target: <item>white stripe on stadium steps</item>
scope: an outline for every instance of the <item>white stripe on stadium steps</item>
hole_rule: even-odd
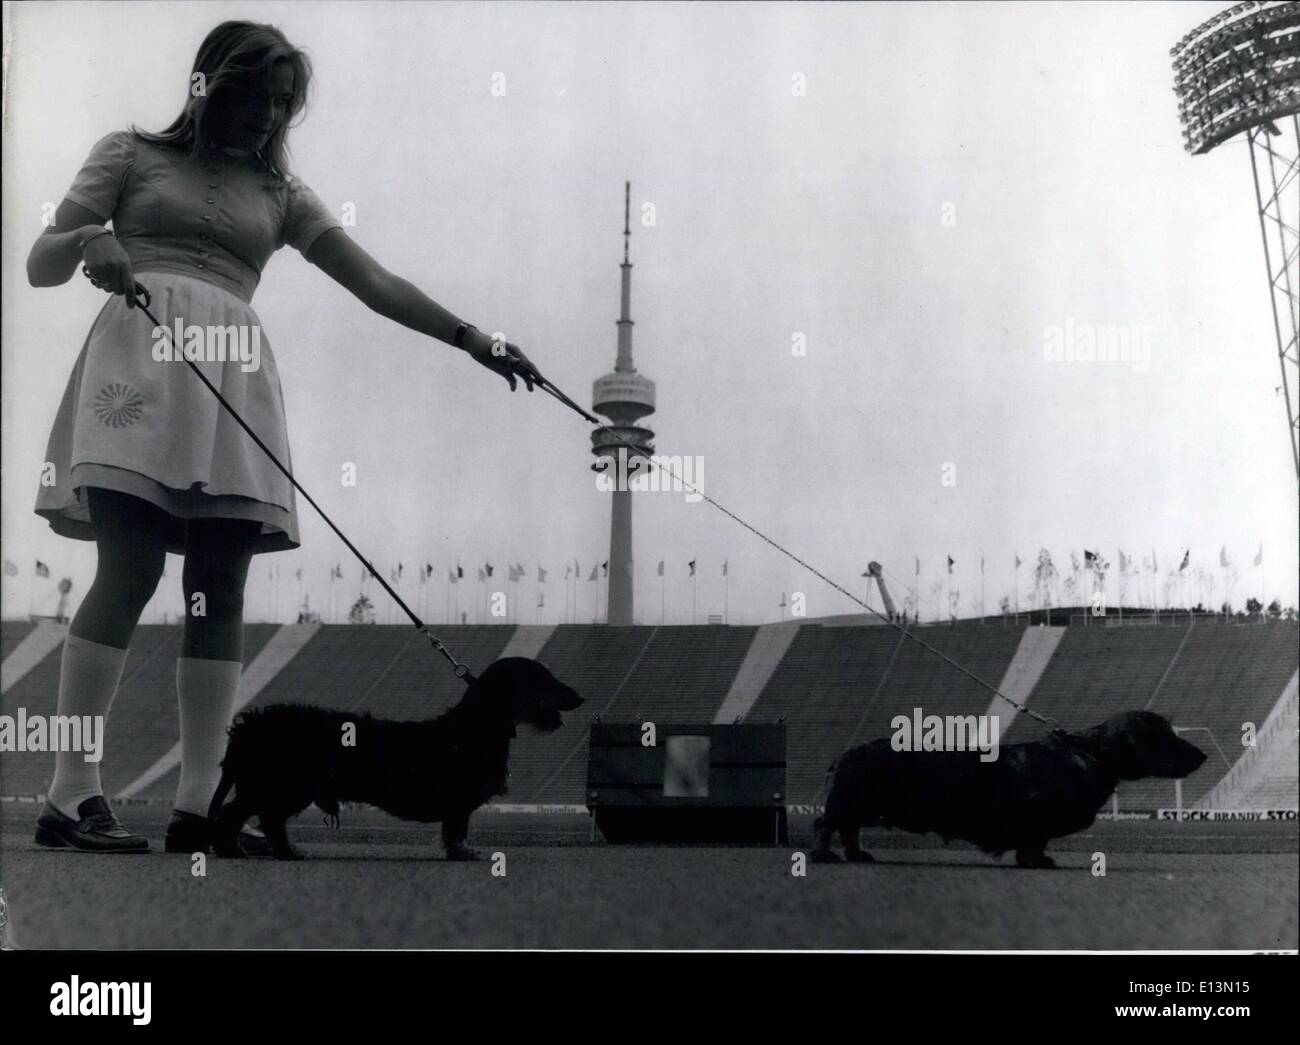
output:
[[[39,623],[22,639],[0,666],[0,692],[6,692],[41,662],[64,641],[68,631],[68,624]]]
[[[500,658],[511,657],[524,657],[535,660],[555,630],[555,625],[539,626],[518,625],[499,656]]]
[[[998,688],[1001,693],[1021,704],[1027,704],[1032,693],[1067,630],[1065,626],[1031,626],[1025,629],[1015,654]],[[994,736],[998,738],[1006,734],[1019,711],[996,695],[992,700],[986,714],[990,717],[997,716],[998,728]]]
[[[713,719],[713,724],[729,724],[738,719],[742,720],[749,712],[792,643],[802,622],[791,621],[772,624],[760,625],[723,701]]]
[[[251,663],[244,669],[234,711],[238,710],[254,699],[301,650],[320,628],[321,624],[283,625],[272,636]],[[180,763],[181,746],[178,740],[153,766],[116,794],[116,798],[131,798],[165,775]]]
[[[1212,788],[1193,805],[1192,809],[1258,809],[1258,804],[1250,802],[1250,796],[1262,783],[1264,778],[1281,763],[1286,764],[1291,775],[1295,770],[1295,741],[1289,743],[1278,727],[1289,717],[1288,728],[1295,728],[1297,695],[1300,691],[1300,671],[1293,673],[1287,685],[1264,721],[1257,729],[1258,742],[1268,747],[1246,748],[1236,762]]]

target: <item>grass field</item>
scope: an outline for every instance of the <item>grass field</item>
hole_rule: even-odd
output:
[[[38,849],[30,839],[35,805],[5,803],[0,844],[0,874],[17,945],[28,948],[403,948],[1184,949],[1296,949],[1299,864],[1296,824],[1109,822],[1052,845],[1058,871],[1024,871],[968,848],[889,832],[863,834],[879,861],[875,866],[808,865],[806,877],[792,875],[792,854],[808,850],[809,821],[791,822],[791,846],[779,848],[619,847],[589,842],[590,822],[582,816],[479,813],[471,824],[471,841],[486,859],[468,864],[442,862],[435,829],[408,825],[369,811],[346,814],[343,828],[329,832],[308,814],[291,829],[309,859],[296,864],[208,859],[204,878],[192,875],[190,858],[160,852],[167,808],[125,805],[118,811],[129,825],[148,834],[157,851],[146,856],[106,857]],[[1090,873],[1095,851],[1106,856],[1105,878]],[[505,854],[505,877],[492,876],[494,851]]]

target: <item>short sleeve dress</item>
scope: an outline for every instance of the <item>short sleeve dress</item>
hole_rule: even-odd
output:
[[[152,300],[150,307],[170,338],[118,295],[112,296],[94,321],[72,373],[51,434],[36,509],[59,535],[93,541],[85,492],[88,487],[108,488],[143,498],[171,514],[168,551],[183,551],[186,519],[212,517],[260,521],[258,552],[285,550],[300,545],[293,487],[221,406],[181,357],[189,356],[281,461],[292,470],[281,386],[275,356],[250,302],[267,259],[285,243],[305,254],[324,231],[341,226],[317,196],[299,180],[274,178],[255,155],[209,146],[195,154],[150,143],[128,130],[107,135],[96,144],[65,197],[108,221]]]

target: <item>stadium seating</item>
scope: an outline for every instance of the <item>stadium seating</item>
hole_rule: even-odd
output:
[[[31,621],[5,621],[0,623],[0,659],[7,658],[13,650],[28,634],[36,625]]]
[[[108,793],[115,793],[135,780],[168,751],[178,739],[175,663],[180,651],[181,629],[175,626],[143,625],[136,629],[124,670],[122,683],[106,728],[105,755],[100,767],[101,778]],[[51,715],[55,713],[62,649],[60,645],[2,696],[0,704],[4,714],[14,715],[19,707],[25,708],[27,715]],[[6,756],[0,772],[0,793],[9,796],[31,796],[42,793],[52,774],[54,755],[47,753],[25,753],[20,757]],[[245,627],[245,664],[252,660],[275,632],[276,625],[254,624]]]
[[[1124,627],[1077,623],[1067,628],[1029,698],[1029,706],[1073,730],[1094,724],[1118,711],[1149,708],[1171,717],[1209,756],[1206,766],[1182,785],[1186,807],[1207,796],[1240,754],[1242,722],[1264,723],[1297,667],[1297,628],[1292,622],[1244,625],[1201,618],[1189,627],[1185,620],[1174,626],[1125,621]],[[712,721],[758,634],[756,627],[623,627],[560,625],[550,632],[539,658],[588,700],[559,734],[538,737],[523,729],[513,748],[509,803],[583,803],[591,716],[607,721]],[[891,734],[890,719],[919,707],[927,714],[983,714],[990,706],[990,691],[927,649],[887,627],[802,625],[758,692],[745,721],[764,724],[784,715],[788,728],[788,801],[799,805],[822,799],[826,768],[848,746]],[[301,701],[401,718],[432,716],[459,699],[463,686],[422,636],[408,627],[331,625],[301,632],[296,642],[275,669],[252,702]],[[138,630],[112,719],[103,775],[110,792],[135,784],[134,797],[166,801],[175,785],[175,768],[159,762],[177,740],[173,666],[181,638],[178,626],[144,626]],[[1006,620],[919,627],[914,635],[993,686],[1001,684],[1026,628]],[[61,650],[55,648],[3,692],[3,712],[53,713]],[[500,625],[447,627],[438,633],[473,670],[481,670],[504,650],[515,629]],[[0,772],[0,796],[38,795],[49,780],[51,755],[6,756]],[[1171,781],[1143,781],[1121,787],[1120,808],[1145,810],[1173,806]],[[1253,777],[1251,801],[1296,802],[1294,772]],[[1004,718],[1004,744],[1040,738],[1043,727],[1026,715]],[[246,631],[246,663],[254,660],[273,635],[284,638],[274,625],[250,625]],[[31,630],[28,624],[5,623],[0,635],[9,654]]]

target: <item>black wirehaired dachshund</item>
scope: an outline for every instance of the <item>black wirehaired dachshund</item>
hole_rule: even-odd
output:
[[[510,740],[521,723],[547,733],[563,726],[561,711],[576,709],[584,700],[539,663],[522,657],[497,660],[468,687],[462,700],[439,718],[421,721],[397,721],[303,705],[277,704],[240,713],[231,727],[220,782],[209,809],[217,855],[242,856],[237,836],[245,821],[256,814],[276,858],[289,861],[303,858],[287,837],[286,822],[313,802],[337,823],[340,801],[372,804],[401,819],[439,823],[448,860],[474,859],[477,854],[465,844],[470,814],[492,797],[506,792]],[[233,787],[236,791],[230,803],[222,805]]]
[[[816,843],[811,855],[813,862],[839,862],[841,858],[831,849],[834,834],[839,832],[848,861],[873,862],[872,856],[859,848],[858,832],[861,827],[883,826],[965,840],[998,857],[1014,849],[1019,867],[1052,868],[1056,863],[1044,852],[1048,841],[1089,827],[1119,781],[1151,777],[1184,778],[1207,760],[1201,749],[1179,737],[1165,718],[1149,711],[1119,713],[1099,725],[1075,734],[1053,734],[1043,741],[1002,746],[998,760],[981,763],[979,751],[941,752],[895,752],[888,739],[849,749],[832,768],[833,780],[824,815],[815,823]]]

